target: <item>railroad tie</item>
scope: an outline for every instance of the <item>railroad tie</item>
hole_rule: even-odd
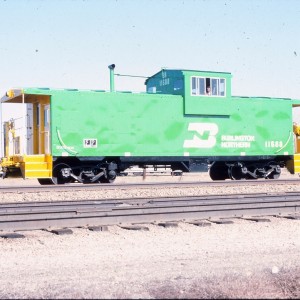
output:
[[[108,228],[108,226],[104,225],[106,226],[90,226],[89,225],[88,230],[97,232],[102,231],[102,232],[109,231]]]
[[[60,228],[62,229],[58,229],[46,230],[49,232],[53,233],[57,235],[66,235],[71,234],[74,232],[71,229],[67,228]]]
[[[251,221],[258,222],[271,222],[270,219],[266,218],[249,217],[248,217],[244,217],[240,219]]]
[[[119,225],[120,228],[127,230],[136,230],[145,231],[149,231],[149,228],[147,226],[139,225]]]
[[[209,220],[209,222],[217,224],[231,224],[235,223],[231,220],[224,219],[221,219],[217,220]]]
[[[0,238],[9,239],[21,238],[25,238],[26,237],[22,234],[21,234],[14,232],[9,232],[5,233],[0,233]]]
[[[198,221],[197,220],[195,221],[191,221],[186,223],[201,227],[204,227],[211,226],[211,223],[204,221],[200,221],[202,220]]]
[[[176,222],[161,222],[156,225],[166,228],[178,227],[178,223]]]

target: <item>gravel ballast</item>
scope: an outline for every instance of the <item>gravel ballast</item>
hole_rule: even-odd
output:
[[[300,256],[300,221],[282,218],[270,217],[270,222],[257,222],[235,219],[233,224],[212,224],[206,228],[180,222],[178,227],[167,228],[147,223],[149,231],[126,230],[118,226],[111,226],[107,232],[92,231],[82,228],[72,229],[73,235],[58,235],[45,231],[34,231],[24,232],[25,239],[0,239],[0,264],[1,268],[0,291],[0,298],[216,298],[300,298],[299,260]],[[143,196],[149,193],[153,196],[163,193],[170,194],[172,189],[150,190],[136,189],[125,197]],[[202,193],[242,193],[247,191],[231,190],[227,187],[220,190],[201,189]],[[41,195],[34,195],[14,194],[15,199],[21,197],[18,201],[40,199]],[[184,195],[201,193],[196,188],[175,192]],[[62,195],[48,195],[49,199],[74,197],[75,192]],[[105,191],[105,197],[110,198],[121,192],[116,190]],[[76,193],[78,197],[93,197],[92,191],[89,195]],[[284,189],[299,189],[296,185]],[[274,193],[274,187],[269,189]]]

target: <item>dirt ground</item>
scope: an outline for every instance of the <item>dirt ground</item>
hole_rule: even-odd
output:
[[[0,239],[0,298],[123,298],[279,298],[299,298],[300,294],[299,260],[300,256],[300,221],[277,218],[273,218],[267,223],[258,223],[237,219],[234,224],[221,225],[213,224],[208,227],[199,227],[190,224],[180,223],[178,228],[165,228],[155,225],[149,225],[149,231],[129,231],[116,226],[111,227],[108,232],[92,232],[85,229],[73,229],[72,235],[57,235],[44,231],[35,231],[27,232],[24,239]]]
[[[149,231],[134,231],[115,226],[110,227],[107,232],[94,232],[84,228],[75,228],[72,235],[56,235],[46,231],[36,231],[24,232],[24,239],[0,239],[0,298],[40,298],[44,299],[55,298],[63,299],[72,298],[130,299],[195,298],[300,298],[300,220],[291,220],[282,218],[270,217],[270,222],[257,222],[236,219],[233,224],[218,225],[213,223],[207,227],[201,227],[181,222],[177,228],[166,228],[152,224],[148,224]]]

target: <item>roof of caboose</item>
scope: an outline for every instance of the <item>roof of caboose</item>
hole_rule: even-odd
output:
[[[181,72],[183,75],[188,74],[194,73],[195,74],[209,74],[213,76],[211,77],[223,75],[232,76],[230,72],[209,71],[203,70],[181,69],[163,68],[161,70],[153,75],[146,79],[145,84],[152,78],[154,78],[161,74],[161,73],[165,71],[170,72],[176,73]]]
[[[58,92],[60,93],[65,92],[98,92],[107,92],[104,90],[86,90],[70,89],[66,89],[44,88],[36,88],[32,87],[30,88],[23,88],[11,89],[7,91],[5,95],[1,98],[0,102],[3,103],[23,103],[23,101],[26,103],[32,102],[36,97],[37,96],[41,97],[46,96],[46,97],[54,94]],[[23,95],[25,96],[27,97],[23,97]]]
[[[37,98],[41,99],[47,97],[59,94],[60,95],[63,93],[76,93],[80,94],[95,93],[111,93],[110,91],[106,90],[90,89],[92,90],[84,89],[77,89],[65,88],[67,89],[59,88],[39,88],[32,87],[28,88],[16,88],[8,90],[4,96],[0,99],[0,103],[30,103],[35,102]],[[134,94],[147,95],[147,93],[145,92],[118,91],[117,91],[113,93],[125,94],[129,94],[127,93]]]

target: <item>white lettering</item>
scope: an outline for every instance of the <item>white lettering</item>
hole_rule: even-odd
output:
[[[249,148],[251,147],[251,143],[249,142],[222,142],[221,145],[222,148]]]
[[[222,135],[221,137],[221,141],[231,141],[236,142],[234,141],[239,141],[243,142],[243,141],[247,142],[251,142],[255,141],[255,137],[254,136],[246,135],[234,135],[236,136],[228,135]]]
[[[65,146],[57,145],[56,148],[58,150],[66,149],[71,150],[75,149],[74,148],[74,146]]]

